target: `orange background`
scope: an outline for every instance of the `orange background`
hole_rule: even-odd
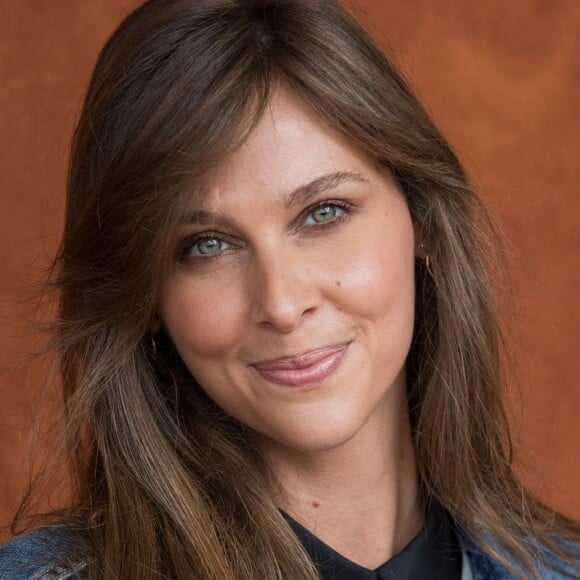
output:
[[[578,68],[580,9],[578,0],[437,0],[351,0],[352,9],[399,64],[458,153],[493,212],[501,219],[512,248],[510,274],[518,301],[511,333],[520,385],[510,390],[510,412],[518,448],[517,463],[522,477],[539,497],[580,520],[579,452],[580,360],[577,353],[580,325],[578,303],[580,238],[577,158],[580,141]],[[129,0],[0,0],[0,368],[13,364],[34,347],[29,321],[33,316],[33,305],[25,301],[57,247],[62,224],[67,151],[75,120],[97,53],[118,22],[137,3]],[[28,373],[16,368],[0,375],[0,525],[12,512],[26,476],[25,447],[39,392],[38,379],[43,371],[34,366]]]

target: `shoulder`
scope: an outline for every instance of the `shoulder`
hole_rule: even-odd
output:
[[[53,524],[18,536],[0,546],[0,579],[5,580],[79,580],[84,577],[83,571],[87,568],[87,562],[83,557],[79,542],[75,540],[75,536],[68,527],[62,524]]]
[[[485,553],[465,534],[461,534],[460,539],[463,549],[468,559],[472,574],[473,580],[515,580],[514,576],[511,574],[495,560]],[[545,560],[558,566],[562,571],[556,572],[546,565],[540,566],[540,571],[542,580],[567,580],[580,578],[579,573],[573,569],[569,562],[564,562],[551,552],[546,552]],[[580,564],[580,544],[569,539],[560,537],[559,542],[577,555],[576,564]]]

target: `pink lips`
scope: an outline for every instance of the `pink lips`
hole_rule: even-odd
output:
[[[265,378],[272,382],[289,386],[301,386],[321,382],[333,373],[341,363],[350,343],[343,344],[326,347],[295,356],[286,358],[259,362],[251,365]]]

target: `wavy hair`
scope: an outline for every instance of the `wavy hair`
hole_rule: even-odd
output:
[[[276,86],[283,86],[326,123],[392,171],[404,191],[414,224],[430,254],[429,273],[421,261],[416,264],[416,316],[414,337],[407,363],[409,409],[419,474],[425,490],[450,512],[460,530],[519,578],[539,577],[536,563],[546,548],[570,560],[554,534],[580,538],[580,526],[534,499],[513,474],[510,433],[502,401],[501,338],[494,297],[493,249],[499,247],[495,228],[457,158],[396,69],[359,24],[335,0],[150,0],[126,18],[105,46],[95,67],[73,142],[69,173],[65,230],[50,282],[58,297],[59,311],[52,347],[57,351],[66,412],[66,451],[74,467],[77,503],[65,513],[83,531],[93,577],[111,579],[197,578],[205,580],[314,580],[319,575],[272,499],[266,467],[249,430],[219,410],[190,375],[163,330],[151,343],[159,286],[173,254],[176,227],[193,196],[200,196],[224,160],[242,144],[260,119]]]

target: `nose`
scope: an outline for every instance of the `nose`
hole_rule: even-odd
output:
[[[299,253],[296,249],[283,252],[279,250],[274,252],[271,248],[256,259],[255,266],[250,284],[253,290],[252,311],[251,317],[254,322],[262,326],[269,326],[283,333],[290,333],[298,328],[304,319],[316,311],[320,304],[321,295],[314,278],[311,274],[312,270],[307,260],[301,259]]]

